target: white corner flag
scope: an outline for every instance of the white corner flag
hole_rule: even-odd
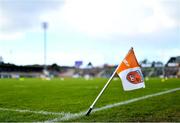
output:
[[[123,89],[126,91],[142,88],[146,87],[145,86],[143,76],[141,71],[140,66],[137,61],[136,57],[134,53],[133,49],[132,47],[124,59],[121,64],[118,65],[118,66],[105,85],[92,104],[86,114],[86,116],[88,116],[96,103],[103,93],[104,91],[107,87],[113,78],[116,73],[118,74],[122,81]]]
[[[142,88],[145,88],[145,86],[142,73],[140,67],[140,66],[137,61],[136,57],[134,53],[133,49],[132,47],[120,65],[118,66],[117,71],[116,71],[119,76],[120,77],[122,81],[123,89],[126,91]]]

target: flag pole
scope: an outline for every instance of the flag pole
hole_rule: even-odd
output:
[[[90,114],[94,106],[103,93],[110,83],[116,73],[116,72],[121,64],[119,64],[112,75],[111,76],[103,88],[94,101],[87,112],[86,115],[87,116]],[[133,50],[133,47],[131,47],[128,53],[128,55],[130,51]]]
[[[107,82],[103,88],[94,101],[87,112],[86,115],[87,116],[90,114],[94,106],[103,93],[110,83],[116,73],[117,69],[119,68],[120,64],[119,64],[116,69]]]

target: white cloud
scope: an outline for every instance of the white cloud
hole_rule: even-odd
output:
[[[73,27],[80,31],[85,32],[91,35],[96,35],[115,34],[119,34],[132,35],[144,33],[155,32],[168,28],[172,28],[178,25],[175,19],[170,17],[165,10],[167,8],[163,8],[163,4],[161,4],[161,1],[153,0],[150,1],[146,0],[91,0],[66,0],[64,7],[62,9],[62,14],[60,18],[64,19],[65,21]]]
[[[15,32],[19,30],[24,30],[37,27],[43,21],[48,21],[55,31],[60,29],[58,28],[62,26],[66,29],[76,29],[76,31],[84,32],[92,36],[96,36],[116,34],[134,35],[154,32],[175,27],[180,23],[177,16],[178,6],[173,5],[178,4],[178,0],[166,0],[165,5],[163,0],[109,0],[65,0],[65,2],[60,0],[56,1],[52,1],[48,0],[45,2],[39,1],[41,0],[30,2],[17,0],[16,6],[14,6],[13,1],[9,2],[4,0],[2,3],[3,7],[1,8],[3,12],[0,13],[0,27],[7,31],[10,30],[14,30]],[[168,3],[174,3],[171,5]],[[24,11],[21,9],[25,9]]]
[[[8,54],[7,53],[3,55],[3,58],[5,62],[8,62],[20,65],[24,65],[35,64],[44,64],[43,53],[38,52],[34,53],[30,51],[26,51],[22,52],[15,51],[13,52],[12,50],[12,53]]]
[[[24,38],[24,33],[20,32],[16,32],[14,33],[0,33],[0,41],[13,41],[22,40],[20,39]]]
[[[157,51],[157,59],[155,59],[161,61],[165,61],[169,60],[170,57],[175,57],[180,56],[180,49],[176,48],[171,48],[173,49],[161,49]]]
[[[93,65],[98,66],[105,62],[103,54],[102,54],[95,52],[75,52],[69,51],[71,52],[48,52],[47,57],[47,64],[51,64],[56,63],[60,65],[66,65],[73,66],[75,61],[80,60],[84,61],[83,62],[83,66],[86,67],[86,65],[90,62],[92,62]],[[13,63],[21,65],[34,64],[44,64],[44,59],[43,52],[40,52],[34,53],[30,51],[22,52],[13,51],[15,52],[9,51],[8,50],[6,51],[1,52],[0,56],[3,56],[4,61],[7,62]]]
[[[176,20],[168,16],[168,14],[166,12],[165,8],[163,8],[163,6],[159,1],[151,0],[152,1],[147,1],[143,4],[146,6],[151,8],[153,12],[153,15],[149,16],[145,18],[144,19],[139,26],[141,28],[139,28],[140,30],[138,31],[143,32],[154,32],[165,29],[166,28],[171,28],[177,26],[177,24]]]
[[[40,15],[43,13],[45,13],[52,10],[56,10],[58,8],[62,5],[63,5],[63,0],[1,0],[0,3],[0,30],[4,32],[9,32],[26,31],[30,29],[35,28],[40,25],[39,15]]]

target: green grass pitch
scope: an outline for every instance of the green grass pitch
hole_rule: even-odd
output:
[[[50,121],[58,117],[59,118],[64,117],[64,114],[72,114],[81,112],[87,110],[105,84],[107,79],[98,78],[91,80],[86,80],[82,78],[74,79],[70,78],[66,78],[62,80],[58,78],[50,80],[32,79],[0,79],[0,122],[5,121],[31,122],[46,121]],[[124,105],[107,109],[100,111],[94,112],[89,116],[82,116],[75,119],[70,119],[65,121],[86,122],[101,121],[105,122],[112,121],[130,122],[137,121],[159,121],[166,122],[171,121],[180,122],[180,91],[176,91],[174,92],[142,100]],[[176,88],[180,88],[180,79],[169,79],[165,81],[161,81],[161,79],[155,78],[151,78],[145,82],[146,88],[127,92],[123,91],[120,79],[112,81],[100,99],[97,103],[95,107],[96,108],[111,104],[116,103],[143,96]],[[29,110],[34,111],[59,112],[63,113],[59,115],[53,114],[45,114],[30,112],[28,112]],[[26,110],[23,112],[13,110],[15,110]]]

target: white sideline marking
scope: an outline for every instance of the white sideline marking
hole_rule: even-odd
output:
[[[11,111],[25,113],[32,113],[37,114],[50,115],[64,115],[64,117],[66,113],[62,112],[54,112],[40,111],[36,111],[28,110],[16,109],[2,108],[0,106],[0,110],[3,111]]]
[[[99,108],[95,108],[95,109],[91,111],[94,112],[95,112],[107,109],[114,107],[115,107],[127,104],[141,100],[147,99],[148,98],[157,96],[173,92],[180,90],[180,88],[176,88],[174,89],[173,89],[165,91],[152,94],[136,98],[121,102],[117,103],[104,106]],[[75,119],[80,117],[86,114],[86,111],[81,111],[83,112],[75,113],[76,114],[68,113],[64,115],[66,116],[62,117],[59,117],[49,121],[45,121],[47,122],[51,122],[64,121],[72,119]]]

